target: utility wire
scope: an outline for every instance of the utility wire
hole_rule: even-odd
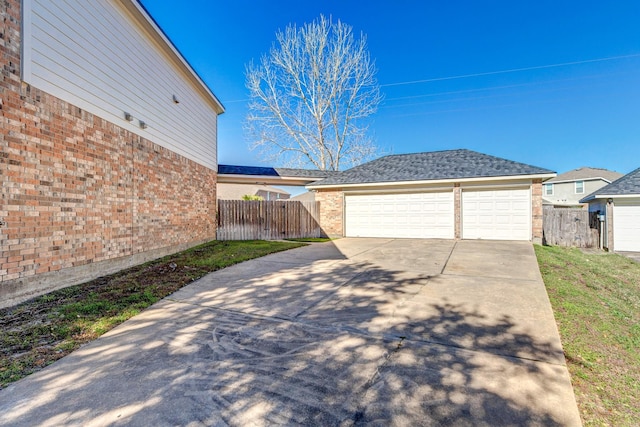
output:
[[[551,68],[590,63],[609,61],[629,58],[640,57],[640,54],[628,54],[630,55],[625,55],[587,60],[562,63],[536,66],[512,69],[462,75],[426,79],[402,82],[383,84],[379,86],[385,87],[416,84],[440,81],[459,79],[483,76],[492,75],[503,74],[526,71]]]

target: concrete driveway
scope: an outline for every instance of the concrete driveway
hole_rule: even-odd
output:
[[[183,425],[187,426],[250,425],[488,425],[572,426],[581,424],[553,316],[531,244],[522,242],[368,239],[342,239],[264,257],[215,272],[174,294],[97,340],[47,368],[0,391],[0,425]]]

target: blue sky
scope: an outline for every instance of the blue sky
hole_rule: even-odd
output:
[[[275,38],[275,32],[293,22],[300,25],[324,14],[343,21],[367,36],[369,50],[378,68],[377,76],[385,98],[371,123],[372,135],[384,154],[466,148],[550,169],[560,173],[582,166],[601,167],[626,173],[640,166],[640,4],[637,0],[608,2],[598,1],[381,1],[328,0],[324,1],[226,1],[198,0],[180,3],[163,0],[141,0],[145,7],[226,107],[226,113],[219,118],[218,161],[223,164],[264,165],[258,152],[250,151],[242,129],[248,95],[244,85],[245,64],[267,52]]]

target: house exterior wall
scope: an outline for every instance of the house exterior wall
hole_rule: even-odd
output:
[[[553,196],[544,195],[545,199],[553,203],[562,204],[580,205],[579,200],[608,184],[606,181],[599,179],[597,180],[583,180],[584,184],[584,192],[579,194],[575,194],[575,181],[557,183],[553,183]]]
[[[330,237],[344,237],[344,231],[343,223],[344,215],[344,193],[340,190],[318,190],[315,194],[315,201],[320,202],[320,225],[324,233],[325,234]]]
[[[0,307],[8,306],[35,295],[78,283],[215,238],[216,171],[122,126],[107,120],[21,80],[20,76],[21,46],[21,1],[7,0],[0,4],[1,59],[0,104],[1,119],[0,146],[0,180],[3,189],[0,203]]]
[[[543,212],[542,189],[542,180],[538,179],[533,181],[531,188],[532,226],[532,242],[536,244],[542,244],[543,232]]]
[[[629,203],[640,206],[640,197],[630,197],[618,198],[614,197],[610,199],[594,199],[589,202],[589,212],[599,212],[605,215],[605,223],[603,241],[603,247],[610,251],[617,251],[615,241],[614,224],[616,220],[614,212],[616,204],[629,204]]]
[[[63,2],[46,0],[24,0],[24,25],[23,50],[26,60],[22,65],[23,81],[138,135],[211,169],[217,169],[216,148],[216,110],[198,91],[187,72],[176,66],[154,39],[144,33],[140,18],[134,15],[135,10],[125,8],[122,2],[114,0],[67,0]],[[125,111],[133,116],[131,123],[124,118]],[[145,130],[140,127],[140,119],[148,126]],[[174,94],[179,103],[173,102]]]

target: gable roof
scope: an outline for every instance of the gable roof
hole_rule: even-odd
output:
[[[600,168],[581,167],[576,169],[563,173],[545,182],[546,183],[553,183],[570,182],[578,180],[592,180],[601,179],[610,183],[623,176],[621,173]]]
[[[580,200],[581,204],[595,199],[615,197],[640,197],[640,168],[638,168],[608,185],[601,188]]]
[[[225,110],[224,106],[199,75],[185,57],[175,45],[141,2],[140,0],[125,0],[120,3],[134,18],[144,29],[154,42],[158,44],[174,65],[184,72],[188,79],[198,91],[212,106],[217,114],[222,114]]]
[[[507,177],[518,177],[536,175],[543,175],[548,178],[556,175],[553,171],[469,150],[465,149],[450,150],[386,156],[358,166],[338,174],[328,177],[321,181],[308,185],[308,188],[361,184],[403,182],[454,180],[470,178]]]

